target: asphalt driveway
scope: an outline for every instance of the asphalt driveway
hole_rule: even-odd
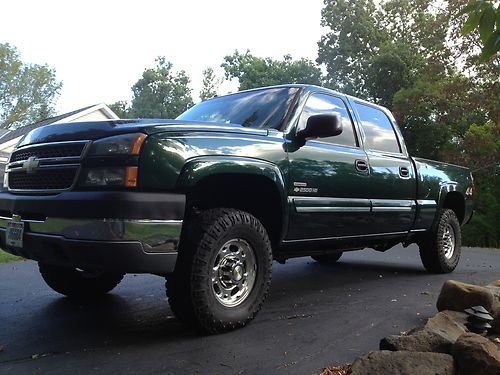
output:
[[[286,265],[275,264],[270,298],[255,320],[245,328],[218,336],[200,336],[180,323],[173,317],[165,297],[162,278],[148,275],[129,275],[107,298],[91,303],[74,303],[47,288],[38,273],[36,263],[29,261],[0,265],[0,346],[0,373],[22,374],[27,373],[71,374],[88,373],[180,373],[245,374],[284,373],[312,374],[327,366],[349,362],[359,355],[378,348],[379,341],[383,336],[411,329],[436,313],[435,302],[442,283],[449,278],[483,285],[500,277],[500,250],[465,248],[458,268],[452,275],[429,275],[421,266],[416,246],[404,249],[399,246],[385,253],[370,251],[345,253],[337,265],[321,265],[308,258],[291,259]]]

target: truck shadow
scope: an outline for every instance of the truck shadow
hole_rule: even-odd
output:
[[[347,259],[336,264],[322,264],[297,258],[284,265],[274,264],[274,273],[270,296],[255,322],[245,329],[218,336],[204,337],[191,328],[186,326],[174,317],[163,293],[163,279],[147,276],[126,279],[125,285],[118,287],[116,291],[102,298],[89,301],[74,300],[63,297],[52,299],[48,304],[31,314],[28,322],[20,323],[25,325],[20,333],[29,337],[17,337],[18,344],[22,346],[24,339],[29,342],[29,347],[42,346],[36,351],[47,353],[59,353],[88,351],[132,345],[150,345],[159,344],[168,346],[181,343],[188,345],[193,340],[197,342],[218,342],[225,336],[238,337],[246,334],[261,323],[275,319],[279,311],[285,311],[297,301],[313,299],[324,289],[332,299],[336,295],[355,288],[370,288],[377,281],[390,287],[394,282],[404,282],[410,278],[420,278],[424,284],[428,279],[424,270],[420,266],[375,263]],[[323,303],[320,298],[316,303],[319,307]]]

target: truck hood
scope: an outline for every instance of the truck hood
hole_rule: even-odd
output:
[[[208,132],[238,133],[264,136],[268,134],[268,130],[248,128],[237,124],[219,124],[215,123],[172,120],[166,120],[148,119],[146,120],[120,120],[106,121],[84,122],[77,122],[47,125],[33,130],[26,134],[19,143],[18,146],[23,146],[32,144],[65,141],[82,140],[94,140],[115,135],[128,133],[141,132],[149,135],[161,132],[195,132],[199,131]]]

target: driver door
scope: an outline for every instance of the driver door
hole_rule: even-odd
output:
[[[313,239],[352,236],[369,233],[370,222],[370,194],[368,157],[359,144],[352,116],[344,98],[322,93],[313,93],[308,97],[298,122],[297,130],[303,129],[309,117],[316,114],[335,113],[341,116],[343,131],[337,136],[307,140],[302,147],[288,152],[290,166],[289,199],[291,210],[287,240]]]

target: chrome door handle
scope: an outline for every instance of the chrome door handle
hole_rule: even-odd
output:
[[[408,178],[410,176],[410,172],[408,168],[406,167],[401,167],[403,166],[399,167],[399,172],[400,176],[404,178]]]
[[[355,167],[357,171],[365,173],[368,172],[368,165],[366,161],[362,160],[356,160],[355,163]]]

